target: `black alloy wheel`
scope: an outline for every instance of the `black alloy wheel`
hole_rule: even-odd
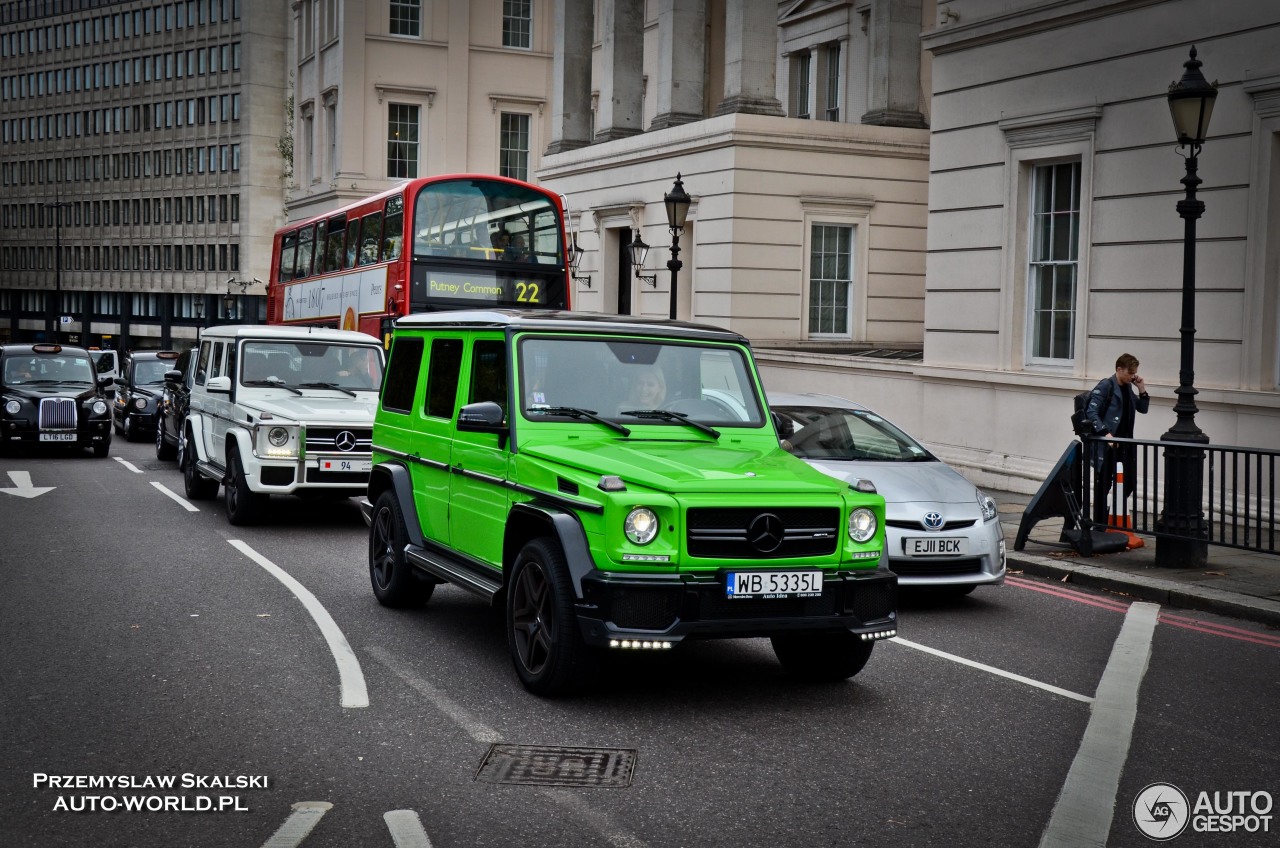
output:
[[[381,605],[394,608],[419,607],[427,604],[434,591],[435,583],[416,574],[404,555],[408,537],[402,511],[393,491],[387,490],[380,495],[375,504],[370,526],[368,558],[371,584],[376,598]]]
[[[872,652],[874,641],[862,639],[860,635],[846,630],[829,630],[791,633],[775,635],[771,640],[775,654],[786,672],[793,677],[808,682],[836,682],[853,677],[864,667]]]
[[[255,493],[249,487],[238,450],[232,448],[229,452],[227,465],[228,475],[224,488],[224,502],[229,522],[236,526],[255,524],[261,520],[269,498],[268,494]]]
[[[580,686],[588,671],[592,656],[579,631],[574,606],[575,599],[564,554],[557,542],[543,538],[528,542],[517,556],[507,590],[507,625],[509,649],[518,675],[525,688],[535,694],[548,697],[571,693]]]

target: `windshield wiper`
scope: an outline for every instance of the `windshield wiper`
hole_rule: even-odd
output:
[[[536,407],[528,409],[528,413],[537,413],[547,415],[560,415],[580,419],[588,419],[607,426],[627,436],[631,433],[630,429],[618,423],[599,416],[595,411],[572,407],[556,406],[558,407]]]
[[[303,388],[320,388],[336,390],[343,392],[353,397],[359,397],[354,391],[331,382],[321,382],[317,381],[298,384]]]
[[[667,420],[686,424],[706,433],[717,439],[721,436],[721,432],[705,424],[689,418],[687,414],[674,412],[669,410],[651,409],[649,410],[631,410],[623,411],[619,414],[639,418]]]
[[[300,396],[305,394],[297,388],[277,378],[272,379],[266,379],[242,381],[242,385],[256,387],[261,386],[265,386],[285,388]]]

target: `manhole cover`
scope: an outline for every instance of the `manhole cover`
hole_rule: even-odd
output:
[[[626,787],[630,785],[636,754],[632,749],[526,746],[497,743],[492,745],[485,756],[475,777],[477,781],[506,784],[604,787]]]

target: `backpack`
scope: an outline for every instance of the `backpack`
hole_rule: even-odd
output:
[[[1071,416],[1072,429],[1075,435],[1082,438],[1095,435],[1093,426],[1087,417],[1087,410],[1093,390],[1087,390],[1074,395],[1074,410]],[[1110,384],[1108,381],[1107,400],[1108,404],[1110,400]],[[1102,408],[1105,412],[1105,403]]]

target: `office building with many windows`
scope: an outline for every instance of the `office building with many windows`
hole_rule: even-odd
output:
[[[287,4],[255,3],[251,15],[244,0],[22,0],[2,0],[0,14],[0,339],[24,340],[59,339],[79,344],[123,349],[171,347],[193,339],[202,323],[260,319],[273,230],[283,221],[282,142],[285,138]]]

